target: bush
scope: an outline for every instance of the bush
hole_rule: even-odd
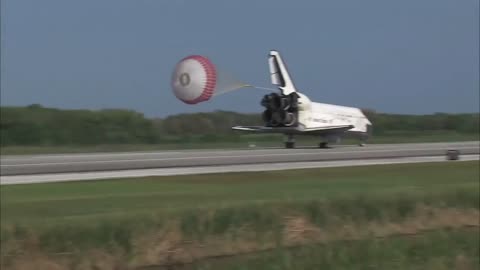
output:
[[[234,125],[262,125],[260,113],[249,114],[221,111],[206,113],[178,114],[161,119],[148,119],[143,114],[129,110],[109,109],[95,111],[87,110],[63,110],[48,108],[36,104],[26,107],[0,107],[0,141],[2,146],[51,146],[117,144],[191,143],[238,142],[245,138],[230,129]],[[400,115],[376,113],[370,110],[365,110],[366,114],[373,123],[373,135],[398,136],[408,137],[427,132],[429,135],[433,131],[446,133],[478,134],[480,126],[480,114],[445,114],[439,113],[431,115]],[[256,141],[267,141],[277,137],[268,135],[263,137],[256,137]]]

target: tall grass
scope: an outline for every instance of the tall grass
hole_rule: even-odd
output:
[[[381,269],[415,269],[432,270],[455,269],[460,270],[479,269],[479,230],[439,230],[411,237],[391,237],[387,239],[368,239],[356,241],[340,241],[326,245],[308,245],[287,249],[282,249],[256,254],[207,260],[191,265],[187,265],[174,269],[191,270],[195,269],[207,270],[228,269],[235,270],[252,269],[273,270],[294,269],[298,270],[307,269],[320,269],[324,270],[353,269],[364,270]]]
[[[455,210],[455,215],[448,222],[440,221],[418,227],[418,230],[471,225],[478,226],[479,208],[478,190],[454,190],[440,193],[398,194],[394,196],[359,196],[352,198],[339,198],[327,200],[315,200],[287,202],[254,203],[244,206],[190,210],[172,214],[144,215],[135,215],[118,218],[100,219],[94,222],[75,224],[59,224],[30,227],[24,224],[4,226],[1,233],[2,239],[1,249],[3,259],[19,256],[25,253],[38,252],[48,254],[69,254],[74,259],[93,250],[100,250],[108,254],[121,257],[125,265],[134,260],[140,265],[135,257],[145,251],[146,246],[138,246],[139,239],[150,238],[149,245],[161,244],[163,240],[168,240],[172,247],[185,246],[184,241],[207,244],[215,242],[214,251],[208,251],[212,254],[223,254],[220,248],[232,251],[239,250],[239,245],[248,245],[250,250],[279,247],[300,242],[333,241],[351,237],[356,238],[368,237],[375,228],[370,224],[400,224],[414,220],[437,219]],[[311,239],[306,236],[298,241],[290,240],[297,230],[321,230],[331,235],[326,238],[321,234],[312,234]],[[176,234],[176,239],[165,239],[155,242],[156,235],[167,235]],[[302,221],[301,228],[289,228],[291,219]],[[340,231],[346,225],[352,227],[353,231]],[[385,234],[396,234],[398,230],[391,230]],[[459,216],[469,221],[455,220]]]

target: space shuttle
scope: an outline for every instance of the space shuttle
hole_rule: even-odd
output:
[[[319,148],[327,148],[329,143],[336,142],[346,135],[352,135],[359,139],[359,145],[364,146],[372,131],[372,124],[359,108],[314,102],[311,101],[306,95],[299,92],[292,80],[285,64],[279,52],[275,50],[270,50],[268,57],[268,62],[271,80],[272,84],[278,87],[279,92],[274,92],[266,95],[261,99],[261,104],[265,109],[262,116],[264,122],[263,126],[233,126],[232,130],[259,133],[279,133],[285,135],[285,148],[295,148],[295,136],[307,135],[319,137]]]

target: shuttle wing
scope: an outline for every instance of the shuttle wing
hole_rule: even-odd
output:
[[[280,128],[282,127],[277,128],[261,126],[236,126],[231,128],[234,130],[243,131],[257,132],[274,133],[284,133],[289,131],[293,131],[297,130],[294,128]]]
[[[312,128],[308,128],[304,129],[304,132],[341,132],[346,131],[355,127],[352,125],[338,125],[336,126],[327,126]]]
[[[294,134],[303,134],[322,135],[332,133],[343,132],[353,128],[353,125],[338,125],[336,126],[327,126],[311,128],[284,127],[277,127],[255,126],[238,126],[232,127],[233,130],[253,132],[264,133],[271,133]]]

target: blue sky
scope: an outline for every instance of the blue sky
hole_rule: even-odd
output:
[[[228,110],[243,112],[261,112],[259,101],[265,92],[251,89],[239,90],[197,105],[187,105],[177,100],[170,89],[170,77],[174,66],[178,60],[189,54],[200,54],[210,57],[219,68],[249,83],[270,87],[266,56],[269,49],[278,49],[286,61],[297,87],[315,101],[373,109],[384,112],[399,113],[468,112],[479,111],[479,0],[405,0],[401,1],[377,0],[284,1],[280,0],[205,1],[170,0],[2,0],[2,11],[1,105],[25,105],[34,103],[61,108],[126,108],[143,112],[149,116],[163,116],[185,112]]]

